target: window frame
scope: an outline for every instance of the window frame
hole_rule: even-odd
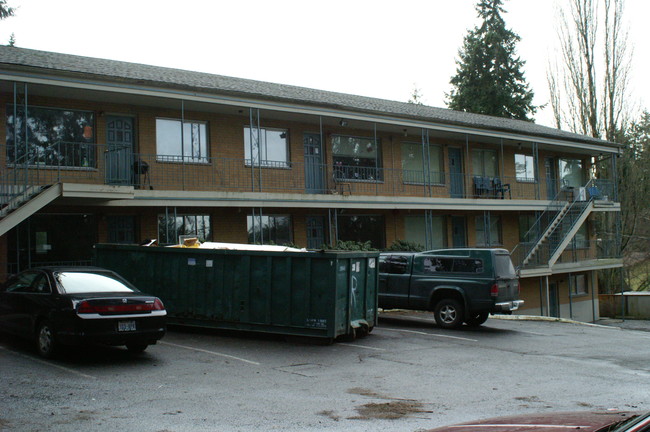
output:
[[[537,181],[536,175],[537,169],[536,171],[535,156],[522,153],[515,153],[514,157],[515,169],[515,173],[516,181],[520,183],[536,183]],[[526,177],[520,176],[517,167],[517,160],[519,156],[524,156],[524,169],[526,173]],[[531,163],[532,173],[532,177],[528,177],[528,169],[529,165],[528,160],[530,159]]]
[[[485,218],[482,214],[481,216],[475,216],[475,225],[476,247],[486,247],[503,246],[503,235],[502,222],[501,215],[490,215],[489,242],[485,243],[486,236],[485,235]],[[492,239],[492,224],[495,219],[497,220],[494,224],[497,230],[497,239]],[[479,236],[479,227],[481,227],[482,236]]]
[[[287,218],[288,222],[287,226],[288,232],[288,241],[277,242],[277,236],[273,239],[271,239],[266,237],[262,238],[259,244],[267,244],[265,245],[273,244],[278,245],[293,244],[293,219],[291,214],[264,214],[260,215],[254,214],[247,214],[247,228],[248,244],[258,244],[257,240],[254,236],[251,243],[251,236],[253,236],[252,229],[252,218],[266,218],[270,220],[270,218],[276,219],[277,218]],[[265,222],[261,221],[262,229],[269,226],[268,223],[262,225]],[[272,228],[267,228],[270,231],[270,230]]]
[[[558,174],[560,185],[563,190],[580,187],[584,186],[585,180],[585,168],[583,159],[567,158],[559,158],[557,164]],[[562,164],[565,163],[570,166],[570,162],[579,162],[580,170],[580,180],[577,185],[569,184],[565,178],[562,173]]]
[[[499,153],[496,149],[475,148],[472,149],[471,160],[472,176],[490,177],[500,177],[499,164]],[[485,154],[489,152],[495,154],[494,165],[494,175],[486,173],[486,161]],[[479,155],[480,164],[481,172],[476,172],[475,167],[475,163],[474,155]]]
[[[585,296],[589,295],[589,288],[587,279],[587,275],[583,274],[575,274],[571,276],[571,286],[570,288],[572,296]],[[583,290],[579,291],[578,289],[579,285],[578,283],[579,277],[583,282],[582,284]]]
[[[285,134],[284,141],[285,147],[284,152],[286,161],[278,161],[265,159],[257,161],[253,160],[250,154],[251,147],[250,138],[250,130],[253,128],[249,125],[244,125],[244,164],[248,167],[259,167],[273,169],[291,169],[290,139],[289,128],[259,127],[260,135],[264,134],[264,146],[266,150],[265,152],[268,156],[268,146],[267,131],[280,132],[280,135]],[[258,148],[258,160],[260,150]]]
[[[589,229],[587,223],[583,223],[578,229],[575,234],[571,240],[572,247],[578,250],[585,250],[590,248],[589,233]],[[584,235],[584,238],[578,238],[578,235]]]
[[[334,177],[338,180],[343,180],[349,182],[384,183],[382,151],[381,139],[372,137],[338,134],[332,134],[330,139]],[[334,140],[340,138],[364,140],[376,146],[376,156],[373,158],[356,158],[359,159],[375,160],[374,166],[346,165],[336,160],[337,154],[334,149],[335,145]],[[358,175],[360,171],[362,174],[364,171],[372,173],[373,170],[376,174],[374,179],[367,175]],[[345,156],[337,156],[339,157],[347,157]]]
[[[400,160],[402,168],[402,180],[404,184],[415,185],[421,185],[444,186],[445,184],[444,162],[443,149],[441,145],[429,143],[429,155],[433,154],[432,149],[434,149],[438,156],[438,171],[431,171],[431,157],[429,157],[429,162],[428,173],[431,180],[428,184],[425,180],[426,175],[422,170],[422,151],[419,152],[420,158],[420,170],[406,170],[404,166],[405,162],[404,157],[404,145],[416,146],[422,149],[422,143],[411,141],[402,141],[400,144]],[[410,172],[421,174],[423,180],[407,180],[405,173]]]
[[[519,238],[519,242],[525,243],[526,239],[524,237],[526,233],[530,231],[536,223],[539,217],[536,213],[526,213],[524,214],[519,214],[518,217]],[[522,219],[526,218],[526,223],[522,224]],[[525,232],[522,228],[523,224],[526,226]],[[536,233],[536,237],[539,236],[540,233]]]
[[[423,236],[415,235],[418,239],[413,238],[408,235],[410,230],[412,233],[422,229],[426,230],[426,221],[427,219],[424,214],[412,214],[404,216],[404,240],[407,241],[421,244],[426,248],[428,248],[427,244],[422,244],[422,241],[425,237]],[[439,245],[432,244],[432,249],[442,249],[447,247],[448,241],[448,233],[447,220],[445,215],[431,215],[437,222],[432,225],[432,233],[436,238],[431,240],[439,240]],[[433,232],[433,229],[437,227],[439,224],[440,232]],[[410,229],[407,227],[412,227],[417,224],[418,225],[416,229]]]
[[[202,242],[211,241],[213,234],[213,229],[212,216],[206,213],[189,214],[185,213],[181,214],[163,214],[158,215],[157,219],[158,227],[158,236],[159,244],[166,245],[178,244],[180,236],[185,236],[190,235],[195,236]],[[194,216],[195,219],[199,217],[203,218],[203,225],[205,228],[205,222],[207,219],[207,230],[203,229],[204,233],[189,233],[185,231],[186,218]],[[175,220],[174,223],[173,243],[166,237],[167,235],[166,231],[161,231],[161,223],[168,217]],[[199,225],[197,219],[194,224],[197,229],[193,230],[197,232]],[[182,225],[178,225],[178,218],[182,218]],[[180,228],[183,228],[183,233],[179,235]]]
[[[384,214],[362,214],[356,213],[350,214],[346,214],[337,215],[336,221],[337,227],[336,225],[337,239],[339,241],[356,241],[363,242],[370,241],[373,247],[380,250],[386,248],[386,219]],[[342,232],[346,234],[341,223],[342,220],[351,219],[354,218],[374,218],[374,223],[381,225],[376,233],[378,236],[367,240],[359,239],[360,240],[350,239],[351,240],[342,239]],[[377,244],[372,244],[373,240],[377,240]]]
[[[26,106],[28,119],[33,118],[31,112],[42,110],[59,112],[80,113],[86,114],[90,116],[90,121],[84,128],[82,135],[86,132],[86,127],[90,127],[92,133],[92,137],[88,138],[83,137],[83,141],[62,141],[50,142],[49,137],[46,145],[39,145],[44,143],[29,142],[28,145],[30,150],[36,147],[44,150],[38,155],[47,157],[47,150],[53,147],[57,143],[77,145],[79,149],[86,148],[86,159],[78,155],[80,160],[86,160],[86,163],[73,164],[69,165],[61,164],[61,160],[56,164],[49,164],[47,160],[43,161],[35,160],[27,166],[34,167],[58,168],[69,170],[94,171],[98,169],[97,145],[97,116],[96,111],[92,110],[35,105]],[[14,118],[14,104],[5,104],[5,134],[6,132],[5,143],[6,147],[5,152],[6,162],[7,166],[16,167],[16,155],[15,150],[18,146],[16,142],[16,118]],[[16,105],[16,117],[25,118],[25,105]],[[64,158],[68,153],[62,156],[59,147],[58,158]],[[25,125],[20,125],[21,135]],[[34,134],[28,132],[28,136],[33,138]],[[18,157],[23,158],[24,153]],[[20,137],[22,141],[25,137]],[[48,131],[52,129],[48,127]],[[14,152],[12,155],[10,151]]]
[[[156,126],[155,130],[156,138],[156,161],[162,163],[178,163],[187,164],[210,165],[209,121],[180,119],[167,117],[156,117],[155,122]],[[161,154],[160,149],[160,141],[161,137],[160,132],[159,122],[174,122],[179,124],[180,128],[179,141],[177,144],[180,148],[180,154]],[[205,137],[205,148],[199,149],[206,154],[197,156],[189,155],[185,155],[185,144],[189,141],[184,138],[186,124],[190,126],[190,130],[195,125],[203,126]],[[190,136],[190,142],[192,141]]]

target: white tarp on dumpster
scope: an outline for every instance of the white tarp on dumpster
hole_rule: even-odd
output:
[[[204,249],[213,249],[236,250],[258,251],[277,252],[306,252],[307,250],[303,248],[301,249],[284,246],[266,245],[241,244],[233,243],[208,242],[204,242],[199,245],[199,248]]]

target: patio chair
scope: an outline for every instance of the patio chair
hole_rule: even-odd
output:
[[[597,200],[602,199],[602,196],[599,189],[596,186],[592,186],[587,188],[587,193],[588,191],[589,197],[593,200]]]
[[[510,184],[503,184],[500,178],[496,177],[493,180],[493,189],[495,197],[495,198],[499,198],[499,194],[501,195],[500,199],[504,199],[506,191],[509,195],[509,199],[511,199],[511,189]]]
[[[335,193],[339,193],[342,195],[352,195],[351,188],[351,184],[345,174],[343,170],[339,168],[335,168],[333,172],[333,181],[335,188]]]
[[[473,178],[475,194],[476,197],[479,197],[484,194],[489,192],[490,188],[489,181],[489,179],[481,176],[474,176]]]

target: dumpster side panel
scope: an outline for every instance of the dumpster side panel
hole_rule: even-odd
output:
[[[111,245],[97,245],[95,251],[95,264],[116,271],[140,289],[161,298],[166,306],[170,323],[218,328],[247,330],[285,334],[332,338],[349,333],[352,320],[359,319],[376,322],[376,268],[369,268],[367,255],[346,252],[320,253],[289,253],[163,248]]]

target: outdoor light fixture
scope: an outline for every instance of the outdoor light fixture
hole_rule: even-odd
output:
[[[340,126],[345,127],[348,125],[348,124],[347,120],[341,119],[339,123]]]
[[[403,129],[403,136],[406,137],[408,136],[407,129]]]

